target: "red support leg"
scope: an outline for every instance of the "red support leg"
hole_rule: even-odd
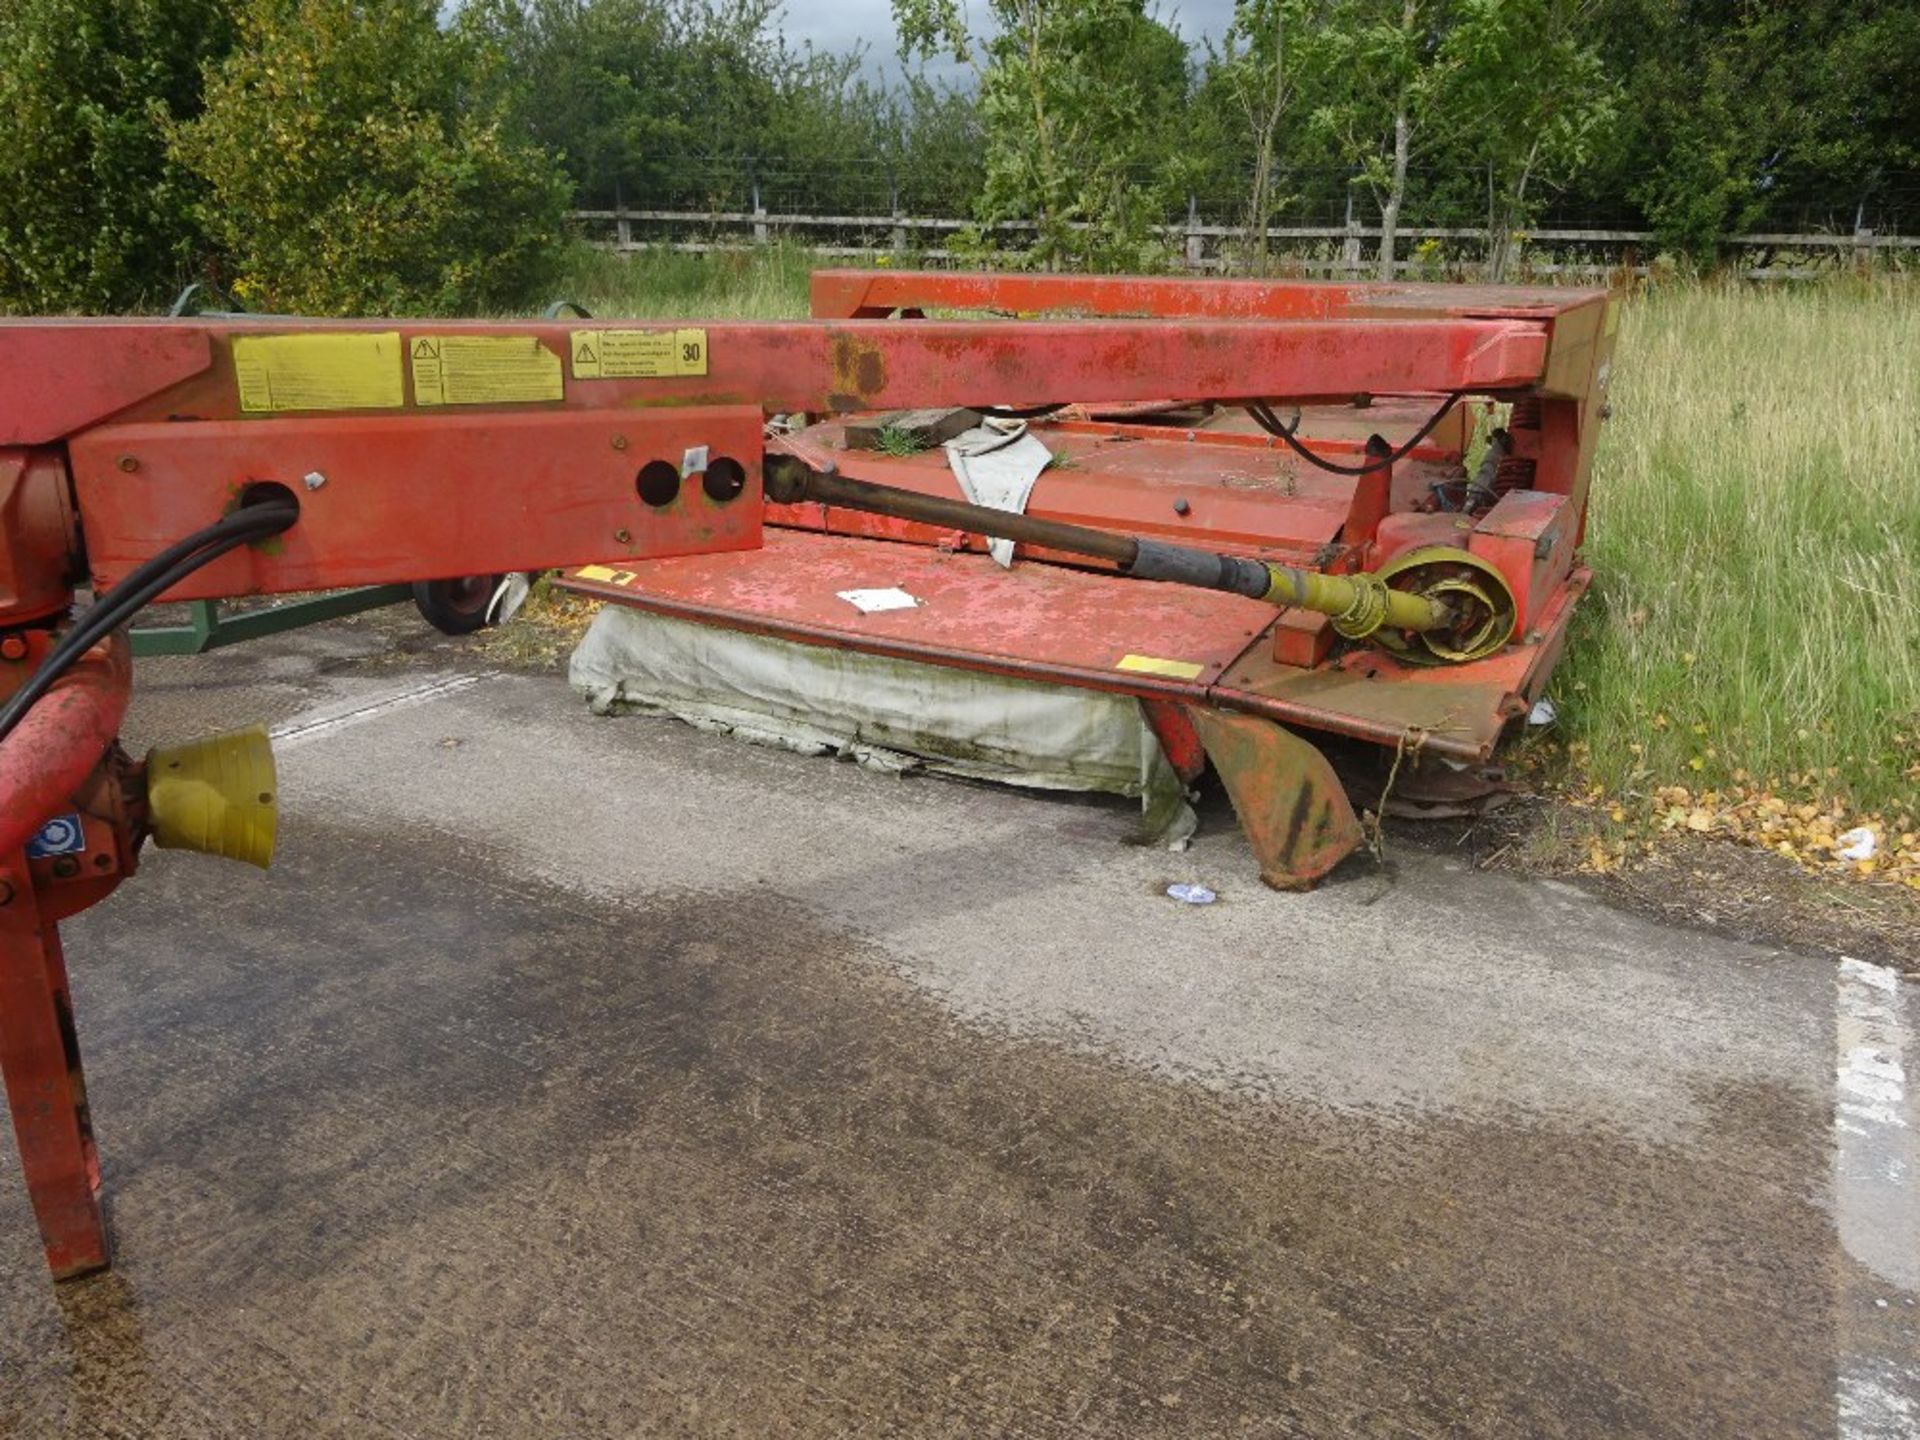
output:
[[[92,1133],[66,969],[56,925],[42,916],[27,876],[24,856],[16,854],[13,864],[0,869],[0,906],[0,1060],[27,1187],[54,1278],[63,1280],[107,1267],[110,1259],[100,1201],[100,1171]]]

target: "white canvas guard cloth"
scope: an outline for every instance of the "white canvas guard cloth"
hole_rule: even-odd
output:
[[[1050,449],[1030,433],[1026,421],[988,418],[979,425],[948,441],[945,448],[951,468],[966,498],[973,504],[1019,514],[1023,514],[1035,483],[1053,458]],[[1011,567],[1015,545],[1011,540],[988,539],[989,554],[1004,568]]]
[[[1185,792],[1137,703],[1130,697],[785,641],[610,605],[602,609],[570,659],[569,680],[597,713],[639,712],[673,716],[703,729],[801,753],[847,755],[867,768],[897,772],[919,769],[1034,788],[1113,793],[1142,799],[1142,841],[1183,849],[1197,824]]]

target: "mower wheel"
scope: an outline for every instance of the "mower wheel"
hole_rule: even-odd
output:
[[[415,582],[412,587],[415,604],[423,618],[442,633],[455,636],[470,634],[489,624],[487,614],[492,598],[504,577],[500,575],[475,575],[442,580]]]

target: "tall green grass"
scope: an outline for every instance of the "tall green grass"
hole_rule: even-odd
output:
[[[784,245],[770,246],[761,251],[689,254],[667,251],[647,251],[624,255],[581,245],[569,256],[560,293],[602,318],[790,319],[804,317],[809,309],[808,282],[811,271],[822,263],[812,252]]]
[[[1595,462],[1587,556],[1598,577],[1559,688],[1573,733],[1588,743],[1595,777],[1621,790],[1663,783],[1722,785],[1750,782],[1816,790],[1862,809],[1912,812],[1920,784],[1920,421],[1920,287],[1891,281],[1764,289],[1691,285],[1654,291],[1627,307],[1616,355],[1611,415]]]
[[[1897,280],[1809,286],[1664,285],[1628,304],[1614,364],[1613,411],[1596,460],[1587,555],[1599,581],[1578,615],[1574,646],[1553,690],[1596,778],[1621,793],[1670,783],[1698,787],[1775,783],[1895,815],[1920,808],[1920,417],[1920,285]],[[582,248],[571,269],[568,294],[602,316],[788,318],[806,314],[808,272],[818,261],[804,250],[776,246],[757,254],[615,256]]]

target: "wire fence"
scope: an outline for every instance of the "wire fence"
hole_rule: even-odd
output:
[[[962,219],[973,216],[985,177],[980,163],[918,168],[892,155],[867,155],[793,160],[756,160],[738,156],[675,159],[627,183],[597,186],[579,197],[584,210],[628,209],[685,213],[765,210],[774,214],[855,216],[876,221],[898,215]],[[1880,172],[1852,184],[1818,173],[1768,169],[1752,177],[1737,206],[1750,232],[1786,234],[1920,235],[1920,173]],[[1161,202],[1160,224],[1244,225],[1252,177],[1222,166],[1203,169],[1184,164],[1126,175],[1147,203]],[[1365,224],[1378,214],[1372,191],[1351,169],[1293,166],[1274,175],[1272,225],[1291,228],[1343,226],[1356,216]],[[1486,173],[1460,169],[1416,169],[1410,173],[1401,223],[1408,228],[1461,228],[1486,221],[1488,188]],[[1648,214],[1628,199],[1577,186],[1555,192],[1530,218],[1540,230],[1651,231]]]
[[[971,218],[979,190],[960,175],[944,174],[939,184],[908,183],[882,156],[773,167],[732,161],[678,166],[667,180],[616,188],[612,203],[585,203],[574,219],[591,241],[616,250],[724,251],[785,242],[829,256],[889,258],[898,263],[978,263],[1018,259],[1036,238],[1035,223],[1015,220],[985,226]],[[1518,236],[1497,233],[1461,199],[1473,176],[1428,171],[1412,178],[1395,245],[1394,274],[1436,278],[1481,278],[1497,263],[1501,278],[1593,278],[1650,268],[1661,246],[1639,212],[1578,207],[1563,195]],[[1920,176],[1882,177],[1852,200],[1816,197],[1809,180],[1779,177],[1780,203],[1766,210],[1766,227],[1720,236],[1720,248],[1733,269],[1754,279],[1809,279],[1843,270],[1920,265]],[[1348,171],[1283,171],[1264,249],[1267,265],[1295,273],[1351,276],[1379,273],[1383,234],[1371,192]],[[1194,185],[1182,190],[1161,174],[1149,189],[1164,199],[1161,214],[1147,231],[1155,262],[1168,268],[1217,273],[1244,268],[1254,247],[1245,217],[1246,188]]]

